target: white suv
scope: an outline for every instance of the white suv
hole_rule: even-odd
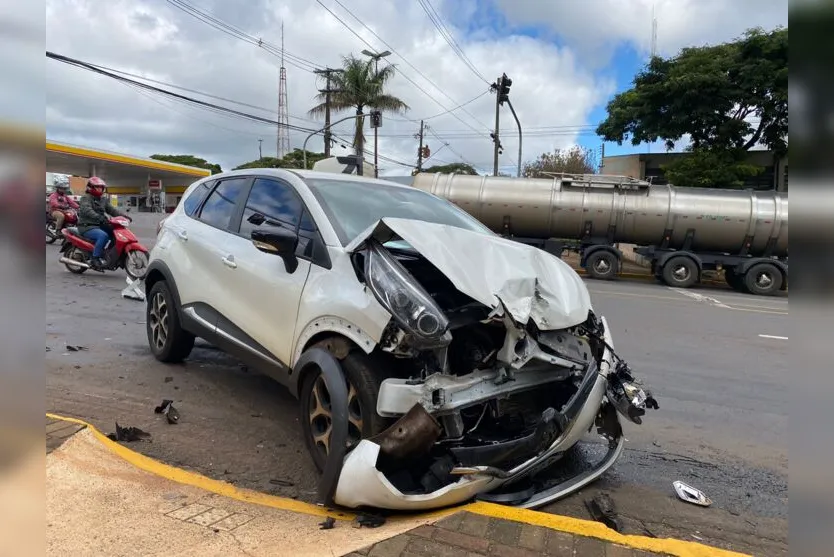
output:
[[[359,176],[279,169],[248,169],[211,176],[192,184],[173,213],[161,225],[145,279],[148,341],[155,358],[167,363],[185,360],[199,336],[276,379],[299,398],[303,433],[315,465],[323,472],[321,498],[352,509],[364,505],[396,509],[427,509],[461,502],[474,496],[532,507],[560,498],[594,480],[617,460],[623,445],[618,413],[639,424],[646,406],[657,407],[653,399],[633,382],[627,366],[614,353],[606,321],[594,315],[584,283],[563,261],[545,252],[496,235],[454,204],[411,187]],[[542,487],[528,479],[555,462],[595,425],[609,443],[609,453],[599,466],[556,485]]]

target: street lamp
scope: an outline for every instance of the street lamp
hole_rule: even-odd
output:
[[[380,59],[389,56],[393,52],[386,50],[379,53],[375,53],[366,49],[361,51],[361,53],[373,59],[375,64],[375,75],[378,74],[378,63]],[[374,127],[374,173],[376,178],[378,178],[378,127]]]

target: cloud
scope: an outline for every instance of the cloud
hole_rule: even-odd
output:
[[[617,47],[627,44],[645,55],[650,52],[652,37],[652,10],[657,20],[657,49],[660,56],[672,56],[685,46],[699,46],[733,40],[749,28],[759,26],[768,29],[788,23],[788,0],[584,0],[580,2],[568,2],[533,0],[493,0],[503,10],[508,21],[517,25],[534,25],[553,31],[567,44],[578,51],[589,63],[605,65]]]
[[[244,108],[214,99],[199,98],[277,120],[279,58],[196,19],[163,0],[48,0],[46,14],[47,50],[71,57],[268,109]],[[262,139],[265,156],[276,152],[276,127],[224,116],[129,87],[111,79],[52,60],[46,60],[46,123],[49,138],[138,155],[157,153],[194,154],[222,164],[225,169],[258,157],[258,139]],[[489,81],[506,71],[514,81],[511,96],[521,122],[529,132],[524,143],[525,159],[575,143],[592,110],[614,93],[614,82],[594,75],[571,48],[528,36],[492,33],[490,18],[480,18],[480,26],[463,30],[452,27],[450,16],[443,19],[470,61]],[[369,0],[341,1],[393,49],[388,47],[350,16],[335,0],[321,1],[376,49],[397,51],[386,59],[399,69],[390,89],[412,108],[404,115],[385,115],[378,152],[385,158],[412,164],[416,161],[419,119],[438,115],[485,92],[488,87],[454,53],[416,1],[373,2]],[[274,45],[280,45],[283,20],[286,51],[320,66],[340,67],[342,56],[369,48],[317,3],[306,0],[188,0],[191,5]],[[464,160],[484,169],[491,169],[492,145],[489,136],[495,117],[494,95],[486,94],[459,110],[428,119],[427,143],[436,155],[428,164]],[[287,75],[290,124],[313,129],[324,124],[306,115],[322,82],[311,73],[290,65],[288,58]],[[518,144],[516,126],[506,106],[501,111],[502,166],[514,169]],[[452,0],[431,2],[441,15],[458,5]],[[411,170],[383,160],[384,173],[402,174]],[[306,134],[290,132],[291,147],[300,147]],[[351,137],[350,121],[336,127],[339,136]],[[475,14],[477,2],[463,2],[461,8]],[[533,128],[551,127],[557,132],[547,136]],[[322,149],[321,139],[313,138],[309,148]],[[436,135],[450,144],[445,147]]]

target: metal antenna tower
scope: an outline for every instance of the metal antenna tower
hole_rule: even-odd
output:
[[[278,108],[279,114],[278,119],[277,142],[277,158],[283,158],[290,150],[289,130],[288,126],[289,122],[287,98],[287,92],[286,71],[284,63],[284,25],[282,21],[281,32],[281,62],[279,82],[279,104]]]
[[[651,57],[654,58],[657,53],[657,19],[655,13],[655,6],[653,3],[652,12],[652,25],[651,48]]]

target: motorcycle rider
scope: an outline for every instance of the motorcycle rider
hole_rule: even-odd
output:
[[[51,215],[55,221],[56,228],[56,232],[60,234],[65,222],[65,212],[70,209],[79,210],[79,205],[68,195],[69,187],[65,184],[56,184],[55,191],[48,197],[49,208]]]
[[[78,214],[78,230],[81,235],[95,244],[92,256],[91,266],[96,270],[103,270],[107,265],[104,259],[104,249],[109,240],[114,237],[112,228],[109,223],[109,216],[121,216],[133,221],[129,216],[121,212],[103,198],[106,188],[105,180],[94,176],[89,179],[86,185],[85,194],[81,199]]]

